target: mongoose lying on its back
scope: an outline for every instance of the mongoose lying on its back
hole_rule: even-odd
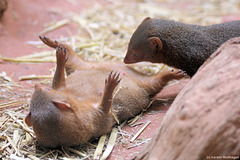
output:
[[[86,143],[93,137],[97,137],[110,132],[112,127],[116,122],[113,115],[114,114],[120,122],[124,121],[138,114],[150,104],[151,98],[161,90],[165,86],[167,82],[173,79],[181,79],[184,75],[179,70],[170,71],[166,71],[150,77],[145,76],[134,71],[122,64],[118,63],[101,63],[85,62],[76,55],[70,46],[49,39],[45,37],[40,37],[41,40],[50,47],[56,48],[56,52],[57,64],[55,73],[52,84],[52,88],[46,89],[42,86],[37,84],[31,100],[30,108],[30,112],[25,120],[26,124],[32,126],[39,144],[47,147],[70,146]],[[65,79],[64,68],[68,76]],[[118,70],[118,72],[112,72],[112,70]]]
[[[124,60],[126,64],[134,63],[142,61],[148,61],[154,63],[164,63],[170,66],[175,67],[181,69],[185,71],[192,77],[207,58],[223,43],[229,39],[235,37],[240,36],[240,21],[235,21],[207,26],[203,26],[187,24],[169,20],[156,19],[146,18],[138,27],[136,31],[133,34],[130,40],[127,53]]]

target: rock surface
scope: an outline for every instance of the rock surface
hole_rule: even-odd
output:
[[[219,157],[222,159],[227,158],[227,156],[239,157],[240,153],[240,37],[230,40],[222,45],[203,65],[192,79],[188,83],[175,99],[160,127],[149,144],[137,158],[143,160],[148,159],[155,160],[159,159],[163,160],[180,159],[213,159]]]

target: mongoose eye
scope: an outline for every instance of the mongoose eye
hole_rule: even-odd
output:
[[[135,58],[139,58],[139,55],[136,53],[133,54]]]

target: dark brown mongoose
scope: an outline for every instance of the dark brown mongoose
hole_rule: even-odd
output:
[[[219,46],[229,39],[240,36],[240,21],[235,21],[224,23],[207,26],[202,26],[182,23],[170,20],[156,19],[146,18],[138,27],[131,37],[128,47],[128,50],[123,63],[129,64],[138,62],[143,61],[148,61],[154,63],[164,63],[170,66],[175,67],[187,72],[188,75],[193,76],[199,68]]]
[[[148,77],[135,72],[123,64],[117,63],[101,63],[85,62],[76,55],[70,46],[49,39],[45,37],[40,37],[41,40],[50,47],[56,48],[56,52],[57,64],[55,74],[53,79],[52,88],[46,89],[39,84],[35,84],[35,90],[32,96],[30,107],[30,111],[28,115],[25,119],[26,124],[33,127],[39,145],[48,147],[69,146],[77,145],[87,143],[91,138],[100,136],[109,132],[116,122],[113,116],[113,113],[120,122],[128,119],[138,114],[149,105],[151,98],[161,90],[165,86],[167,82],[173,79],[181,79],[184,75],[180,70],[166,71],[158,74],[154,76]],[[64,70],[65,68],[68,76],[65,79]],[[113,70],[118,70],[118,72],[110,72]]]

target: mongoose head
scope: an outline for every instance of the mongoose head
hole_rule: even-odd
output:
[[[162,42],[159,38],[155,36],[156,34],[155,19],[152,19],[148,17],[144,19],[142,23],[141,23],[133,34],[130,40],[127,53],[124,59],[124,63],[128,64],[135,63],[143,61],[148,61],[154,63],[161,63],[162,61],[161,53],[163,46]]]
[[[30,111],[25,120],[26,124],[33,127],[34,132],[39,145],[50,147],[66,146],[84,143],[88,140],[87,129],[84,123],[76,116],[73,102],[69,101],[69,99],[62,94],[52,89],[46,89],[40,84],[35,85],[35,90],[32,96],[30,107]]]

